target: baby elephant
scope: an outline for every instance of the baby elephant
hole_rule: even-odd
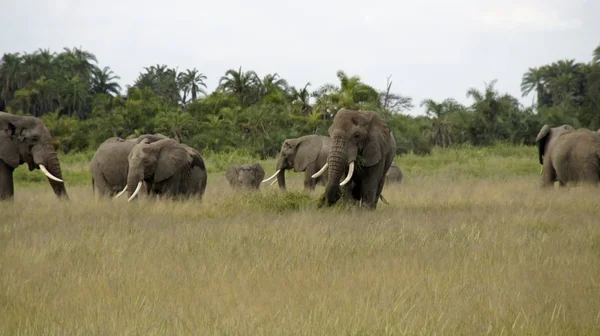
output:
[[[241,165],[237,164],[231,166],[225,171],[225,176],[231,186],[235,189],[239,188],[248,189],[258,189],[265,175],[265,172],[259,162],[251,164],[245,164]]]
[[[392,163],[386,174],[386,182],[391,183],[401,183],[401,182],[403,178],[403,173],[401,169],[394,163]]]

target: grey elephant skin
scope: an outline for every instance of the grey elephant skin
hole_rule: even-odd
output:
[[[112,137],[104,141],[95,152],[90,164],[92,179],[92,186],[93,192],[101,197],[106,196],[113,196],[125,188],[127,181],[127,176],[129,164],[128,159],[129,154],[135,145],[146,139],[151,143],[163,139],[167,139],[166,136],[159,134],[145,134],[133,139],[125,139],[118,137]]]
[[[252,164],[235,164],[228,167],[225,173],[225,176],[231,187],[235,189],[258,190],[263,179],[265,175],[263,167],[257,162]]]
[[[396,183],[398,184],[402,182],[403,177],[403,173],[400,167],[398,166],[394,163],[392,163],[386,174],[386,183]]]
[[[52,143],[53,139],[50,133],[42,121],[36,117],[15,115],[0,111],[0,200],[12,200],[14,196],[14,187],[13,172],[20,164],[27,163],[29,170],[40,169],[46,176],[56,196],[62,199],[69,199],[63,180],[59,159]]]
[[[577,184],[583,182],[596,184],[600,182],[600,133],[584,129],[574,129],[568,125],[552,128],[545,124],[540,131],[536,139],[538,143],[540,162],[542,165],[542,187],[552,187],[557,180],[561,186],[568,184]]]
[[[148,194],[152,196],[157,195],[175,199],[186,198],[192,196],[202,196],[205,192],[207,181],[207,174],[205,164],[199,152],[191,147],[172,139],[164,139],[149,143],[148,139],[144,139],[133,147],[128,158],[129,164],[126,189],[128,193],[130,201],[136,197],[143,183],[146,182]]]
[[[327,160],[328,170],[328,180],[321,205],[334,205],[344,194],[344,199],[348,201],[358,201],[362,207],[369,209],[375,209],[385,183],[385,176],[393,161],[396,149],[396,142],[387,123],[374,111],[358,111],[346,109],[342,109],[337,112],[329,129],[329,134],[332,140],[332,146]],[[346,178],[340,183],[341,176],[346,172]],[[344,187],[343,192],[340,187]]]
[[[323,174],[317,178],[312,178],[312,175],[316,173],[326,164],[332,142],[330,137],[312,134],[296,138],[286,139],[283,143],[279,154],[279,158],[276,165],[276,172],[270,177],[262,182],[266,183],[270,181],[276,176],[280,189],[286,190],[285,177],[285,171],[292,169],[296,172],[304,172],[304,190],[309,191],[314,190],[317,183],[325,185],[327,181],[327,175]]]

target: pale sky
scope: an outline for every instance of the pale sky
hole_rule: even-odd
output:
[[[207,76],[208,89],[212,91],[226,70],[239,68],[255,70],[259,76],[277,72],[291,84],[301,88],[310,80],[313,90],[325,83],[337,83],[336,71],[342,69],[349,75],[359,75],[364,82],[381,90],[385,89],[386,77],[392,75],[393,91],[412,97],[415,105],[410,114],[421,114],[420,101],[426,98],[440,100],[451,97],[468,104],[465,94],[469,87],[483,88],[485,83],[498,78],[497,89],[514,95],[529,106],[532,97],[521,98],[520,83],[522,75],[528,68],[567,58],[589,63],[594,48],[600,44],[600,0],[411,0],[303,0],[295,1],[273,0],[169,0],[0,0],[0,10],[3,14],[0,38],[0,52],[32,52],[41,47],[60,52],[63,47],[80,47],[95,54],[101,67],[108,66],[121,77],[120,85],[132,84],[143,67],[161,63],[182,70],[195,67]]]

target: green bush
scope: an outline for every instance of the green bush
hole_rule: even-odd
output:
[[[217,172],[226,170],[230,166],[234,164],[241,164],[252,163],[260,160],[254,155],[253,155],[249,149],[242,149],[238,150],[233,150],[225,152],[215,153],[208,153],[204,156],[207,162],[207,172]]]

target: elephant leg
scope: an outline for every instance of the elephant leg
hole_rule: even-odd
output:
[[[346,185],[341,187],[342,193],[342,202],[345,203],[353,205],[357,203],[360,199],[360,193],[356,183],[352,181],[347,184]]]
[[[315,185],[316,187],[317,180],[312,178],[312,175],[317,172],[315,171],[314,170],[314,164],[310,164],[306,169],[305,171],[304,182],[304,187],[305,191],[310,192],[315,190]]]
[[[600,178],[599,167],[593,164],[591,164],[586,166],[583,172],[583,180],[587,182],[588,183],[594,184],[598,184],[600,182]]]
[[[556,171],[553,166],[550,158],[546,158],[543,163],[542,176],[541,181],[542,179],[542,187],[552,187],[557,179],[557,175]]]
[[[107,182],[103,176],[99,176],[101,177],[95,178],[93,179],[94,187],[95,192],[101,197],[107,196],[113,196],[115,195],[122,190],[125,186],[119,190],[115,192],[112,187],[109,186]]]
[[[6,200],[13,199],[14,193],[13,168],[7,165],[2,161],[0,161],[0,200]]]
[[[361,206],[368,209],[376,209],[380,194],[384,184],[383,181],[385,178],[384,164],[381,162],[375,166],[369,167],[363,167],[363,173],[361,181]]]

